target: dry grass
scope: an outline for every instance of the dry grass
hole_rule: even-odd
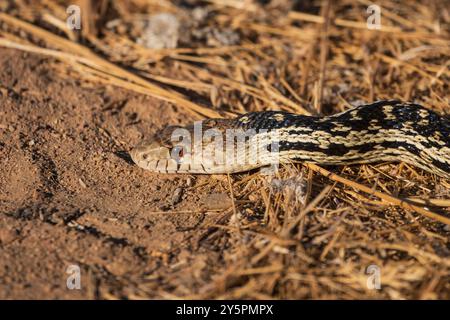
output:
[[[208,13],[201,21],[193,19],[193,7],[167,1],[137,0],[126,2],[80,1],[86,13],[84,23],[91,26],[80,33],[64,29],[65,7],[60,1],[44,0],[29,6],[18,0],[1,13],[0,45],[55,57],[66,63],[58,66],[62,73],[94,82],[111,84],[168,101],[191,112],[200,118],[232,115],[249,111],[282,110],[304,114],[329,114],[341,111],[361,102],[395,98],[418,102],[440,113],[449,115],[450,13],[444,1],[382,1],[382,30],[367,30],[365,10],[370,1],[313,1],[295,5],[289,0],[255,1],[198,1],[197,7]],[[403,164],[380,164],[332,168],[333,174],[317,166],[292,165],[282,169],[276,178],[271,179],[254,174],[234,175],[224,186],[233,199],[233,208],[218,215],[215,224],[203,226],[198,241],[205,241],[216,249],[226,243],[221,264],[197,267],[207,271],[197,278],[195,284],[187,288],[179,278],[167,276],[160,278],[157,286],[150,280],[136,285],[129,297],[266,299],[331,298],[390,298],[449,299],[450,285],[449,209],[450,182]],[[146,49],[134,41],[141,31],[138,21],[145,13],[172,12],[185,24],[185,34],[180,38],[178,49]],[[380,266],[382,290],[367,289],[366,267],[373,264]],[[227,30],[238,36],[236,43],[224,43],[210,30]],[[196,36],[194,30],[203,32],[203,36]]]

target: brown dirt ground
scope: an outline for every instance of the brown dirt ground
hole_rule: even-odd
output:
[[[252,172],[231,176],[232,193],[226,176],[159,175],[144,171],[133,164],[126,152],[140,140],[169,124],[186,124],[198,119],[184,108],[138,93],[61,74],[67,66],[56,59],[11,49],[0,48],[0,299],[111,299],[168,298],[305,299],[311,298],[354,299],[363,298],[398,299],[407,298],[450,299],[450,227],[415,213],[393,206],[317,174],[300,165],[282,169],[277,184]],[[429,174],[393,164],[379,164],[368,166],[337,167],[330,170],[360,183],[397,196],[442,199],[449,199],[449,182]],[[414,74],[426,88],[418,90],[399,88],[397,77],[411,78],[410,74],[390,66],[383,70],[386,82],[375,85],[381,96],[405,96],[427,102],[440,101],[438,111],[448,113],[448,76],[442,77],[444,83],[427,92],[428,78]],[[359,92],[367,98],[369,90],[359,67],[368,61],[359,59],[349,67],[360,80],[342,94],[347,97]],[[81,290],[68,290],[66,268],[73,263],[81,267]],[[372,264],[380,266],[382,290],[372,290],[367,287],[367,267]],[[306,204],[298,202],[296,185],[308,184]],[[178,70],[169,63],[163,75],[175,77]],[[338,79],[344,67],[330,66]],[[304,212],[313,199],[318,200],[309,212]],[[441,55],[435,64],[443,64],[447,56]],[[449,208],[432,208],[447,215]],[[327,186],[333,187],[327,194],[320,194]],[[306,84],[308,93],[312,91],[313,82]],[[332,97],[331,88],[323,99]],[[288,225],[297,220],[290,231]],[[419,40],[410,47],[421,45]]]
[[[7,49],[0,49],[1,69],[0,80],[2,84],[0,143],[1,147],[0,190],[0,246],[0,298],[40,298],[51,299],[149,297],[167,298],[189,295],[204,283],[222,275],[225,251],[238,250],[239,246],[229,239],[228,233],[217,229],[209,235],[207,224],[228,220],[211,210],[230,208],[226,181],[218,177],[198,176],[194,177],[157,175],[141,170],[126,157],[126,146],[132,146],[140,140],[142,133],[148,134],[170,122],[189,122],[189,115],[157,100],[110,87],[95,86],[83,87],[81,83],[60,78],[50,70],[54,60]],[[66,286],[66,267],[72,263],[82,267],[82,290],[68,290]],[[448,248],[437,240],[448,236],[448,232],[435,238],[443,256],[449,255]],[[174,205],[173,196],[177,187],[183,190],[182,200]],[[244,233],[238,242],[249,243],[251,236]],[[235,280],[229,286],[233,288],[249,280]],[[199,213],[170,213],[185,210]],[[285,296],[294,298],[295,294],[287,292]]]
[[[186,191],[182,197],[187,199],[171,206],[171,196],[177,188],[185,188],[188,180],[183,177],[155,176],[134,166],[126,154],[123,145],[132,146],[142,138],[141,133],[149,133],[169,122],[189,119],[189,115],[157,100],[109,87],[82,87],[78,82],[59,79],[50,69],[48,59],[12,50],[1,49],[1,81],[3,89],[1,99],[1,159],[0,198],[1,208],[0,239],[2,248],[0,252],[1,298],[92,298],[99,295],[99,285],[116,286],[124,276],[127,282],[135,283],[164,266],[168,268],[186,248],[198,242],[198,225],[207,223],[211,218],[202,214],[151,214],[168,209],[199,210],[203,192]],[[65,268],[72,263],[78,264],[89,278],[81,291],[65,289]],[[199,250],[193,259],[199,265],[220,258],[220,251]],[[186,285],[193,285],[194,279],[186,278]],[[140,119],[140,123],[132,124],[136,116]],[[199,177],[196,183],[207,178]],[[184,268],[184,273],[193,271]]]

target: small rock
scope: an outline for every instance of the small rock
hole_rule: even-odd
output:
[[[87,188],[86,184],[84,182],[80,177],[79,179],[79,184],[80,184],[82,188]]]
[[[158,210],[164,212],[169,210],[170,208],[170,206],[165,204],[164,204],[160,206],[158,206]]]
[[[232,202],[229,196],[225,193],[215,193],[211,194],[207,194],[203,200],[203,206],[208,210],[224,210],[229,208],[232,206]]]
[[[205,20],[208,14],[208,10],[202,7],[195,7],[192,11],[192,18],[197,21],[201,21]]]
[[[151,16],[145,23],[145,27],[143,35],[137,40],[137,43],[151,49],[176,48],[177,46],[179,34],[178,33],[180,24],[176,16],[172,14],[168,13],[159,13]]]
[[[171,199],[171,205],[174,205],[180,202],[183,193],[183,189],[181,188],[177,188],[174,192]]]
[[[190,177],[189,176],[186,180],[186,186],[188,187],[192,187],[193,185],[193,179]]]

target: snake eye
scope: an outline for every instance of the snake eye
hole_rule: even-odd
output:
[[[182,147],[178,147],[177,154],[179,158],[182,158],[184,154],[184,149]]]
[[[184,155],[184,150],[183,146],[175,146],[172,150],[172,159],[176,160],[177,162],[181,162],[182,159]]]

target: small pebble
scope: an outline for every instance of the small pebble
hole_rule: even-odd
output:
[[[174,205],[180,202],[183,193],[183,189],[181,188],[177,188],[174,192],[171,199],[171,204]]]
[[[80,177],[78,180],[82,188],[87,188],[86,184],[84,182]]]
[[[232,204],[230,197],[225,193],[214,193],[212,194],[206,195],[204,199],[203,200],[203,206],[208,210],[221,210],[231,208]]]
[[[146,26],[142,35],[137,42],[142,45],[148,48],[153,49],[176,48],[178,40],[180,23],[175,15],[168,13],[161,13],[153,15],[145,22]]]
[[[193,186],[193,179],[190,177],[189,176],[186,180],[186,186],[189,187]]]

